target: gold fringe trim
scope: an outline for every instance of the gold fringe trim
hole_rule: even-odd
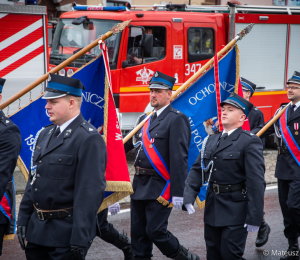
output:
[[[107,208],[115,203],[128,196],[132,194],[132,192],[116,192],[112,194],[111,195],[104,199],[97,213],[98,213],[103,210]]]
[[[17,165],[23,175],[24,178],[27,184],[27,182],[29,177],[29,173],[27,168],[25,164],[20,156],[18,156]]]
[[[125,191],[130,193],[131,195],[133,192],[132,186],[130,182],[118,181],[107,181],[106,189],[104,190],[111,192],[121,192]]]
[[[164,197],[159,196],[157,199],[157,201],[163,205],[164,206],[168,206],[168,208],[174,207],[173,203],[171,203],[163,198]]]
[[[240,55],[238,46],[237,44],[235,45],[236,51],[236,74],[235,89],[234,91],[237,95],[238,91],[239,82],[240,70]]]
[[[205,206],[205,200],[201,202],[198,196],[196,199],[197,206],[198,204],[199,209],[203,209]]]
[[[104,126],[103,133],[103,137],[106,144],[107,144],[107,129],[108,115],[108,111],[109,95],[109,82],[106,73],[105,74],[105,86],[104,99],[105,103],[104,108],[104,121],[103,128]]]
[[[8,235],[4,235],[3,239],[4,241],[7,240],[14,240],[15,234],[10,234]]]

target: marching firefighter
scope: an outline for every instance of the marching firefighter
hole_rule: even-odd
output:
[[[292,77],[287,82],[287,96],[291,103],[287,109],[276,122],[276,123],[264,132],[261,136],[262,138],[275,132],[278,146],[278,154],[275,172],[275,176],[278,180],[278,191],[279,201],[284,221],[284,234],[288,241],[289,246],[285,255],[279,259],[284,260],[299,259],[299,251],[298,240],[300,229],[300,199],[299,195],[300,189],[300,158],[299,154],[300,138],[299,132],[300,116],[300,72],[295,71]],[[253,130],[253,132],[257,132],[263,125]],[[277,112],[283,108],[282,106]]]
[[[0,110],[0,177],[0,198],[2,198],[0,204],[0,256],[2,255],[3,237],[6,234],[14,234],[16,221],[15,216],[15,191],[13,177],[13,173],[16,166],[17,161],[20,151],[22,142],[21,139],[21,135],[18,127],[8,118],[4,114],[2,110]],[[0,103],[2,99],[2,92],[4,84],[6,80],[0,77]]]
[[[124,260],[133,260],[133,254],[131,244],[131,240],[126,234],[118,232],[113,226],[112,224],[108,222],[107,218],[108,214],[108,210],[112,215],[116,215],[120,210],[120,206],[118,202],[108,207],[108,209],[103,210],[97,215],[98,217],[98,221],[100,228],[100,233],[97,229],[97,236],[99,236],[104,241],[113,245],[124,252]]]
[[[263,219],[261,225],[257,234],[256,243],[255,241],[256,247],[261,247],[267,243],[270,232],[270,227],[267,223],[263,217]],[[248,117],[249,121],[250,129],[251,130],[263,124],[264,124],[264,116],[261,110],[260,110],[254,106],[253,107],[249,113]],[[250,100],[254,93],[257,85],[248,80],[242,77],[241,78],[241,82],[243,93],[243,98],[250,102]],[[262,139],[264,145],[265,140],[266,139]]]
[[[257,136],[242,128],[244,121],[247,117],[252,107],[252,104],[239,96],[233,93],[230,97],[221,103],[222,111],[221,118],[224,129],[223,132],[209,136],[204,140],[202,150],[191,169],[185,183],[184,196],[184,205],[190,214],[194,213],[193,205],[203,183],[203,180],[209,182],[209,186],[206,198],[204,217],[204,235],[206,243],[207,255],[207,260],[233,260],[242,259],[248,232],[257,232],[263,217],[264,193],[265,188],[264,173],[265,169],[264,164],[262,142]]]
[[[137,132],[134,137],[125,144],[125,151],[127,152],[136,147],[135,154],[135,176],[133,182],[133,188],[134,192],[131,196],[131,237],[134,259],[150,260],[152,256],[153,242],[158,248],[166,257],[177,260],[199,260],[200,258],[183,247],[175,236],[167,230],[168,220],[173,206],[177,209],[182,209],[184,182],[187,176],[188,166],[188,152],[191,136],[191,132],[188,118],[170,104],[173,86],[176,79],[160,72],[156,71],[149,84],[151,106],[154,107],[155,112],[145,124],[142,129]],[[138,119],[138,123],[142,121],[147,116],[143,115]]]
[[[65,77],[50,73],[47,87],[43,98],[47,100],[46,108],[49,114],[52,124],[43,128],[38,132],[33,150],[29,179],[20,205],[17,234],[21,247],[25,252],[27,259],[64,260],[84,260],[88,249],[96,235],[96,231],[98,227],[97,212],[103,200],[105,187],[106,149],[105,142],[95,127],[86,121],[80,113],[80,109],[82,101],[82,91],[84,87],[80,80],[73,78]],[[25,247],[25,237],[28,242]]]

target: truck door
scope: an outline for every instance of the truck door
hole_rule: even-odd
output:
[[[188,80],[192,76],[210,59],[215,55],[216,48],[216,44],[215,40],[217,37],[217,28],[216,24],[212,23],[198,23],[184,22],[184,37],[186,40],[185,51],[184,77],[184,81]]]
[[[132,26],[126,30],[127,40],[125,38],[123,50],[121,55],[122,65],[120,80],[120,106],[119,108],[121,113],[136,112],[143,112],[149,102],[149,89],[148,91],[149,81],[157,70],[158,70],[168,75],[171,75],[172,50],[169,42],[171,38],[171,23],[167,22],[142,22],[138,23],[132,23]],[[142,48],[142,29],[144,32],[144,48]]]

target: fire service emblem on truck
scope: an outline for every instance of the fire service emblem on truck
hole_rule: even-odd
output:
[[[147,83],[152,77],[154,73],[155,72],[149,69],[146,69],[144,66],[144,68],[136,72],[136,73],[137,74],[136,81],[142,81],[143,84],[147,84]]]

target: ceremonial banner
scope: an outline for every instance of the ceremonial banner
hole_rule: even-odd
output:
[[[130,181],[129,175],[121,133],[112,94],[108,82],[108,76],[105,71],[104,59],[102,54],[75,72],[71,77],[80,79],[85,87],[82,96],[83,100],[81,110],[83,117],[96,127],[105,140],[107,148],[107,164],[105,176],[107,182],[105,198],[99,210],[100,211],[104,209],[123,198],[133,193],[132,187]],[[46,100],[41,99],[42,95],[11,116],[11,120],[20,128],[22,139],[22,147],[20,155],[23,166],[17,163],[26,179],[28,174],[34,141],[36,133],[43,127],[51,124],[49,117],[45,108]]]
[[[233,91],[237,92],[239,83],[239,60],[237,47],[235,46],[223,57],[219,60],[218,67],[214,66],[209,69],[186,90],[177,98],[172,101],[172,106],[184,113],[188,118],[190,122],[192,136],[189,151],[188,163],[189,171],[197,158],[201,150],[204,139],[208,136],[219,130],[219,124],[218,111],[220,103],[227,98]],[[204,207],[205,203],[206,192],[208,187],[206,182],[200,191],[200,192],[196,201],[200,209]],[[216,92],[216,88],[219,84],[219,88]]]

